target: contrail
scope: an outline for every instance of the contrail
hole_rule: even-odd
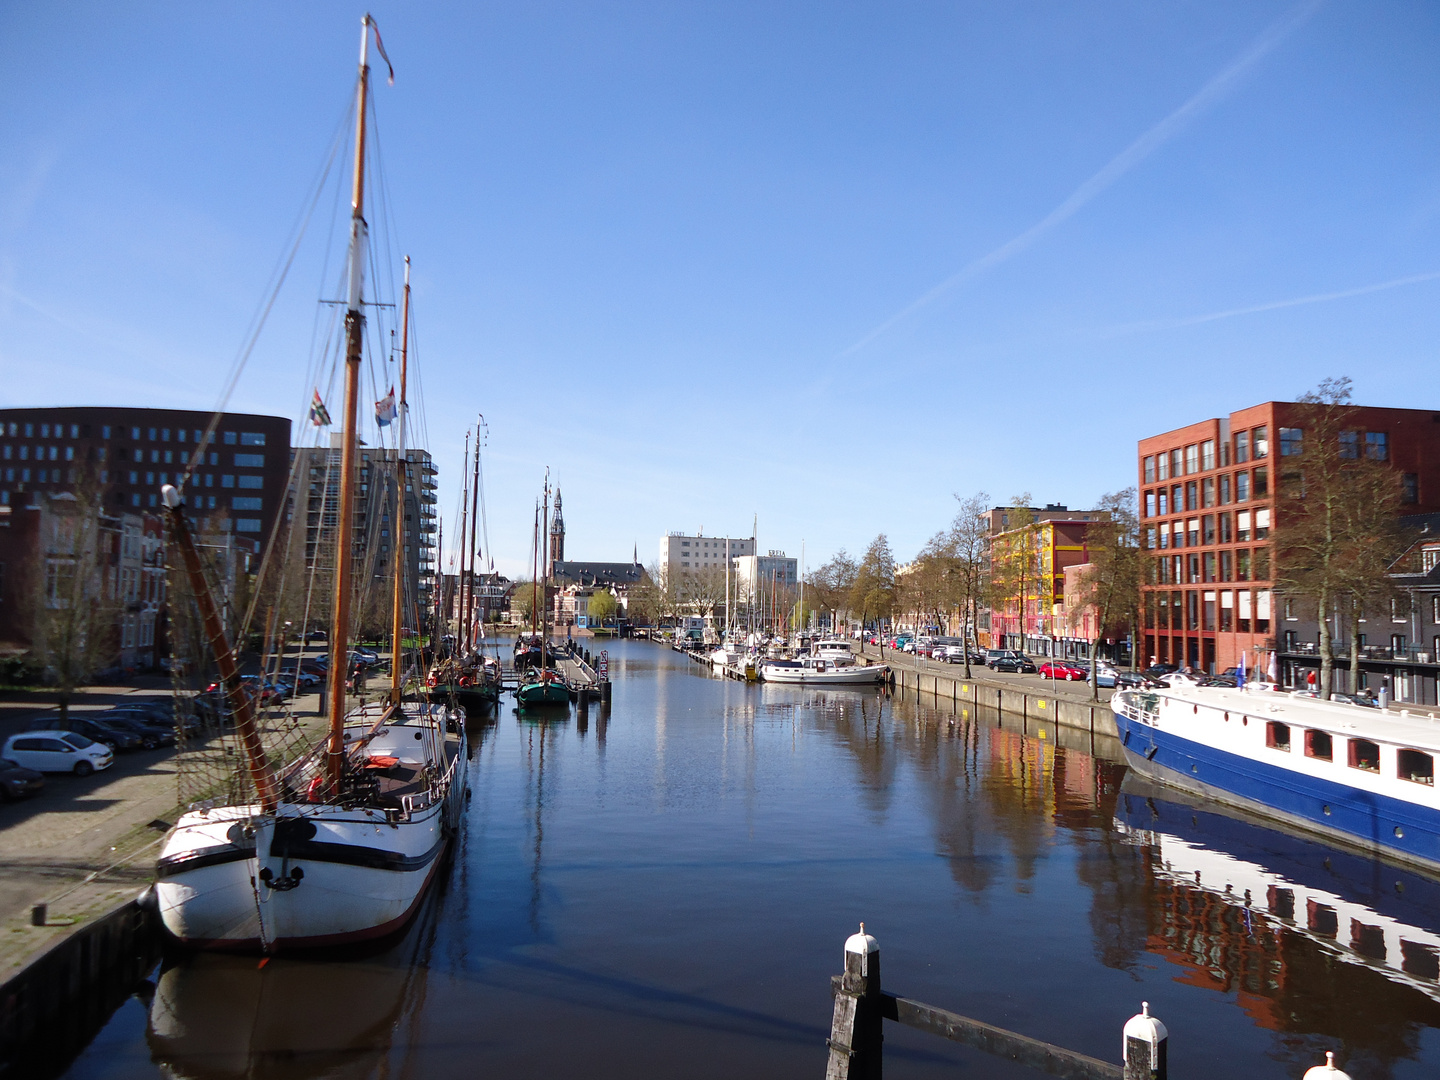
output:
[[[1105,336],[1116,336],[1131,333],[1180,328],[1251,314],[1361,296],[1419,283],[1440,279],[1440,271],[1431,271],[1355,288],[1257,304],[1192,316],[1125,324],[1112,328]]]
[[[893,327],[957,286],[972,279],[1028,248],[1054,227],[1064,222],[1170,139],[1228,92],[1230,88],[1295,30],[1311,18],[1324,0],[1305,0],[1276,22],[1191,98],[1124,149],[1036,224],[987,254],[981,256],[910,303],[839,354],[841,358],[857,352]]]

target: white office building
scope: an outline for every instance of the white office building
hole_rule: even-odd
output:
[[[799,580],[798,560],[785,555],[783,551],[772,550],[766,555],[747,555],[732,559],[732,572],[736,578],[736,603],[760,602],[771,595],[772,591],[779,592],[797,589]]]
[[[661,572],[669,579],[706,569],[713,569],[724,573],[726,556],[730,557],[733,571],[735,558],[755,555],[755,538],[706,537],[701,532],[693,535],[673,532],[660,540],[659,564]]]

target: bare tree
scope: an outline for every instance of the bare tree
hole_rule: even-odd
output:
[[[832,629],[838,631],[840,615],[847,609],[848,598],[858,574],[858,565],[842,548],[837,554],[810,575],[807,582],[807,600],[815,605],[817,610],[830,613],[832,620]]]
[[[978,627],[980,608],[988,603],[990,578],[989,544],[990,540],[988,510],[991,502],[987,493],[979,492],[965,499],[955,496],[961,505],[950,527],[950,548],[953,558],[951,576],[956,598],[965,622],[965,678],[971,678],[970,654],[973,634]]]
[[[1319,692],[1324,699],[1332,695],[1335,652],[1333,618],[1343,602],[1351,620],[1352,678],[1358,673],[1358,622],[1363,604],[1390,593],[1389,567],[1405,546],[1397,522],[1400,504],[1400,479],[1393,467],[1364,441],[1362,427],[1351,405],[1350,378],[1323,380],[1317,388],[1301,397],[1294,414],[1300,427],[1280,431],[1281,468],[1273,542],[1275,554],[1274,585],[1279,592],[1312,604],[1317,614],[1321,665]]]
[[[863,619],[873,618],[878,622],[890,618],[896,603],[896,581],[894,560],[886,535],[881,533],[871,542],[859,566],[849,597],[849,607],[860,613]]]
[[[33,598],[35,651],[56,683],[61,719],[66,719],[74,690],[88,680],[97,669],[116,658],[116,627],[121,611],[118,579],[108,567],[110,548],[119,542],[118,523],[102,514],[102,491],[97,483],[81,481],[73,492],[52,496],[47,500],[38,552]]]
[[[1013,497],[1008,513],[1008,522],[1004,531],[990,538],[991,554],[991,572],[995,600],[1002,605],[1007,614],[1012,602],[1016,613],[1021,647],[1023,652],[1027,604],[1031,591],[1038,593],[1038,580],[1041,576],[1040,537],[1033,511],[1028,508],[1032,496],[1027,492]]]

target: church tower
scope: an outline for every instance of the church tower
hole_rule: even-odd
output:
[[[560,491],[557,486],[555,493],[553,512],[550,528],[550,552],[552,572],[555,564],[564,561],[564,548],[565,530],[562,512],[562,503]]]

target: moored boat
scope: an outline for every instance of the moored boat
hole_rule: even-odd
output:
[[[1127,762],[1139,774],[1214,802],[1235,806],[1343,844],[1435,872],[1440,871],[1440,793],[1436,793],[1434,762],[1440,751],[1440,728],[1430,719],[1294,693],[1274,692],[1264,683],[1239,689],[1199,686],[1118,692],[1111,702]]]
[[[759,666],[759,677],[766,682],[817,685],[879,685],[887,675],[889,669],[883,665],[838,664],[834,661],[813,656],[806,656],[795,660],[775,659],[764,660]]]

